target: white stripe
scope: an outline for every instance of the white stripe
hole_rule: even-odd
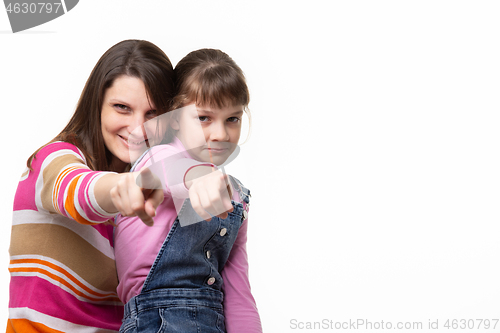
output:
[[[115,258],[113,249],[110,244],[108,239],[101,235],[96,229],[89,225],[85,225],[81,224],[76,221],[58,214],[52,214],[44,212],[39,212],[31,210],[19,210],[13,212],[13,225],[34,224],[52,224],[62,226],[72,231],[81,237],[91,245],[108,257],[114,260]]]
[[[86,287],[97,293],[101,294],[109,294],[110,292],[101,290],[93,286],[79,276],[78,274],[62,263],[50,258],[42,256],[34,255],[20,255],[18,256],[11,256],[11,260],[20,260],[24,259],[33,260],[31,259],[39,260],[43,260],[53,264],[68,272],[68,273]],[[91,294],[85,290],[73,281],[69,279],[66,275],[50,267],[43,264],[33,263],[18,263],[16,264],[10,264],[8,268],[39,268],[44,269],[57,276],[61,278],[67,282],[81,292],[91,297],[98,298],[105,298],[110,296],[108,295],[98,296]],[[16,272],[12,274],[23,276],[21,275],[32,275],[32,272]]]
[[[95,198],[94,192],[94,188],[96,183],[98,179],[105,175],[110,174],[117,174],[113,172],[99,172],[99,174],[96,174],[95,178],[90,181],[88,186],[89,186],[88,190],[90,201],[91,199],[90,203],[86,203],[91,207],[92,207],[97,214],[103,216],[108,216],[111,214],[100,207]]]
[[[9,319],[27,319],[33,322],[41,323],[55,330],[58,330],[63,332],[80,333],[117,333],[117,331],[93,327],[84,326],[71,323],[67,321],[47,315],[37,311],[27,308],[9,308]]]

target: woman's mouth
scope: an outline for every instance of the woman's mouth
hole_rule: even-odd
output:
[[[132,148],[130,149],[141,148],[145,146],[143,145],[148,145],[149,147],[149,141],[148,139],[144,139],[134,138],[127,139],[120,135],[118,135],[127,147]]]

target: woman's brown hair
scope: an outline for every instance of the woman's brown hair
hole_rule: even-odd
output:
[[[141,79],[145,86],[148,98],[155,107],[157,114],[162,114],[170,110],[174,93],[174,74],[172,65],[166,54],[154,44],[143,40],[125,40],[115,45],[105,52],[94,67],[86,83],[79,100],[74,114],[66,126],[51,142],[58,141],[65,141],[76,145],[84,154],[90,169],[98,171],[116,171],[111,169],[112,154],[105,146],[101,128],[101,111],[106,89],[112,86],[115,79],[123,75],[127,75]],[[31,170],[31,162],[36,156],[37,151],[27,160],[27,165]]]

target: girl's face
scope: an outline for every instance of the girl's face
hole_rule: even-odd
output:
[[[148,142],[143,123],[153,118],[157,115],[154,105],[150,105],[144,84],[139,78],[124,75],[115,79],[111,87],[106,90],[101,112],[101,127],[105,145],[112,154],[113,158],[111,165],[113,170],[122,171],[131,161],[134,157],[137,158],[146,148]],[[147,123],[154,124],[154,120]]]
[[[171,127],[177,131],[176,136],[181,141],[185,148],[194,159],[204,162],[212,162],[216,165],[220,165],[224,163],[237,146],[240,137],[241,129],[241,123],[243,112],[243,106],[239,105],[221,108],[213,108],[208,106],[196,105],[192,103],[180,109],[177,115],[172,117],[171,123]]]

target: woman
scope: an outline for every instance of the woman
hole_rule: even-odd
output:
[[[128,40],[116,44],[103,55],[94,68],[83,90],[75,112],[68,124],[55,139],[35,152],[28,160],[28,168],[22,176],[15,197],[10,251],[11,261],[9,269],[11,273],[8,332],[118,332],[123,314],[123,306],[116,294],[117,280],[112,238],[113,226],[107,222],[119,212],[126,216],[139,216],[144,223],[151,224],[156,208],[163,199],[162,190],[143,190],[135,184],[136,173],[125,173],[131,162],[130,152],[140,150],[153,143],[138,137],[129,137],[133,130],[148,120],[168,111],[174,91],[173,70],[170,60],[158,47],[146,41]],[[146,181],[156,182],[150,177],[144,177]]]

